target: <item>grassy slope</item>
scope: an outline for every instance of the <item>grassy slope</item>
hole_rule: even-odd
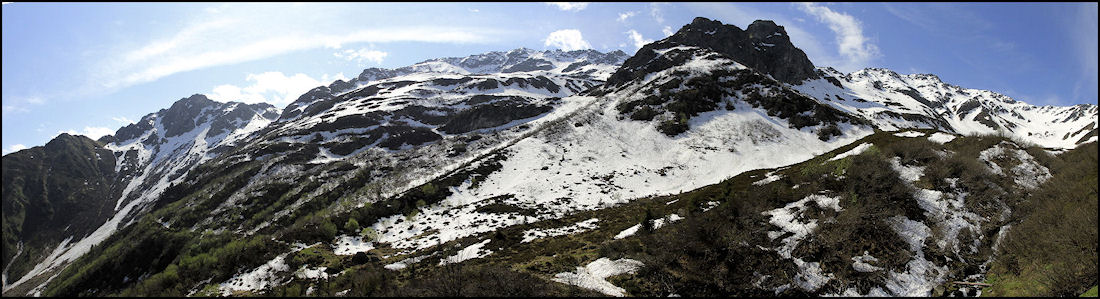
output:
[[[890,267],[907,260],[908,254],[892,232],[880,228],[885,217],[902,214],[914,219],[921,217],[910,206],[869,199],[886,198],[905,203],[908,190],[889,187],[897,184],[895,173],[883,164],[887,155],[925,163],[942,163],[938,175],[930,165],[928,177],[954,177],[975,165],[935,158],[919,148],[939,146],[882,132],[805,162],[775,170],[784,178],[761,186],[752,185],[771,170],[750,171],[716,184],[678,195],[643,198],[613,208],[584,212],[558,219],[504,228],[497,232],[455,240],[426,251],[436,251],[421,262],[396,272],[381,267],[412,256],[386,256],[394,250],[382,247],[365,256],[338,256],[325,249],[307,250],[286,257],[293,268],[325,266],[337,277],[326,280],[293,279],[284,285],[252,295],[302,295],[310,288],[314,296],[332,296],[348,289],[347,295],[371,296],[390,295],[447,296],[451,295],[588,296],[600,294],[551,281],[555,273],[568,272],[602,257],[638,259],[648,265],[633,275],[622,275],[608,279],[633,295],[773,295],[778,279],[754,287],[755,274],[762,272],[777,278],[794,276],[798,271],[789,260],[782,260],[772,251],[758,250],[744,244],[776,245],[766,237],[767,218],[759,214],[820,191],[842,197],[843,212],[827,215],[839,221],[819,226],[820,238],[807,239],[795,254],[834,257],[821,260],[824,270],[836,274],[831,291],[857,281],[882,281],[882,274],[864,274],[851,271],[848,258],[868,250]],[[287,243],[298,240],[282,234],[279,244],[245,240],[234,241],[229,233],[196,238],[200,234],[190,233],[186,240],[167,238],[180,253],[161,256],[165,260],[150,268],[151,277],[140,283],[123,284],[108,293],[128,295],[182,295],[194,288],[211,290],[238,269],[247,269],[288,250]],[[598,229],[577,234],[540,239],[529,243],[520,243],[524,230],[565,226],[592,218],[599,218]],[[644,220],[646,213],[660,217],[674,213],[687,218],[652,232],[639,232],[635,237],[613,240],[617,233]],[[493,254],[446,267],[435,267],[439,260],[486,238],[493,240],[484,247],[493,250]],[[996,137],[959,139],[943,146],[968,158],[1002,140]],[[236,248],[255,257],[234,267],[223,267],[205,257],[226,255]],[[867,141],[876,145],[864,155],[833,161],[826,160]],[[1057,159],[1040,159],[1057,175],[1073,156],[1068,153]],[[369,218],[366,207],[355,216],[339,215],[320,222],[342,224],[349,218]],[[940,184],[923,179],[915,184],[924,188],[938,188]],[[183,236],[173,229],[152,235]],[[1095,171],[1093,167],[1092,201],[1095,212]],[[722,203],[703,213],[708,202]],[[795,288],[783,294],[796,295],[802,293]],[[146,230],[160,226],[146,221]],[[991,180],[973,174],[971,180]],[[212,270],[217,272],[216,279],[208,280]],[[856,285],[863,293],[870,287]],[[817,209],[821,213],[835,213],[827,209]],[[888,188],[868,188],[860,186],[884,186]],[[96,262],[111,261],[100,256]],[[875,235],[875,229],[889,233]],[[859,180],[843,178],[844,173]],[[1095,229],[1091,241],[1095,249]],[[296,231],[289,227],[279,231]]]
[[[988,282],[994,285],[986,294],[994,296],[1077,296],[1097,284],[1097,143],[1092,143],[1058,156],[1052,166],[1054,177],[1040,188],[1019,211],[1017,216],[1022,218],[1009,232],[995,262],[990,265]],[[1095,297],[1095,286],[1092,291]]]

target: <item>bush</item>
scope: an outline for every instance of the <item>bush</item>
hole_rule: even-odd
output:
[[[345,223],[344,228],[345,231],[355,233],[353,232],[358,232],[360,227],[359,223],[353,218],[349,218],[347,222]]]
[[[676,118],[663,121],[658,125],[657,130],[671,137],[675,136],[687,131],[689,129],[688,120],[687,116],[681,112]]]
[[[835,123],[831,123],[818,130],[817,134],[819,139],[823,141],[828,141],[833,136],[839,136],[843,134],[839,129]]]
[[[647,121],[652,120],[659,113],[649,106],[647,105],[640,108],[636,110],[631,114],[630,118],[633,120],[638,120]]]

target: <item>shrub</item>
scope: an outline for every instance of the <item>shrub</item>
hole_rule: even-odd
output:
[[[630,118],[633,120],[637,120],[648,121],[653,119],[659,113],[648,105],[642,107],[636,110],[631,114]]]
[[[348,232],[355,232],[359,231],[360,226],[358,222],[353,218],[349,218],[347,222],[346,222],[344,226],[344,230]]]
[[[839,136],[843,134],[839,129],[835,123],[831,123],[818,130],[817,134],[819,139],[823,141],[827,141],[833,136]]]

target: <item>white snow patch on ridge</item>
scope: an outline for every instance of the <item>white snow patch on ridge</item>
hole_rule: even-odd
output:
[[[920,137],[925,135],[924,133],[913,131],[904,131],[906,132],[896,133],[893,135],[900,137]]]
[[[440,261],[439,265],[444,265],[453,263],[457,263],[471,259],[484,257],[492,253],[492,251],[487,249],[482,249],[483,246],[489,243],[492,239],[485,239],[487,240],[468,246],[457,253],[453,256],[447,257]]]
[[[936,132],[926,138],[930,141],[935,142],[940,144],[944,144],[953,140],[958,136],[941,132]]]
[[[839,198],[814,194],[795,202],[790,203],[783,207],[763,212],[763,215],[771,216],[770,223],[782,229],[782,231],[776,231],[768,232],[769,238],[774,239],[780,237],[785,231],[794,234],[782,241],[783,245],[778,250],[779,254],[785,258],[791,258],[791,253],[800,241],[811,233],[817,227],[817,219],[811,219],[804,222],[799,220],[801,213],[807,209],[806,203],[813,201],[821,208],[829,207],[837,211],[843,210],[839,205]]]
[[[635,260],[623,258],[613,261],[605,257],[590,263],[583,267],[577,267],[576,272],[565,272],[556,274],[553,280],[559,282],[597,291],[610,296],[623,297],[626,289],[613,285],[605,279],[616,275],[627,273],[633,274],[639,268],[644,265],[640,262]]]
[[[365,252],[374,249],[373,243],[364,240],[359,236],[350,236],[344,235],[337,238],[335,249],[333,253],[337,255],[349,255],[361,252]]]
[[[765,174],[765,178],[758,181],[752,183],[752,185],[754,185],[758,186],[770,183],[778,180],[782,178],[782,176],[780,175],[776,175],[774,170]]]
[[[278,284],[277,280],[279,277],[276,273],[290,270],[285,261],[286,253],[278,256],[266,263],[249,272],[238,274],[229,280],[219,285],[222,297],[230,295],[235,291],[251,291],[260,290]]]
[[[578,233],[598,228],[596,223],[600,220],[597,218],[594,218],[576,223],[572,225],[557,228],[545,229],[532,229],[524,231],[524,237],[521,243],[527,243],[541,238],[558,236]]]
[[[828,160],[829,161],[833,161],[845,158],[851,156],[853,156],[861,154],[873,146],[872,144],[868,143],[863,143],[858,146],[850,150],[843,153],[839,154]]]

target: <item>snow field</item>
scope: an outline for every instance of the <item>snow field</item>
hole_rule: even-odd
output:
[[[616,286],[607,281],[606,278],[617,275],[628,273],[632,274],[643,265],[641,262],[625,258],[612,261],[605,256],[582,267],[577,267],[576,272],[566,272],[555,274],[553,280],[559,282],[597,291],[610,296],[622,297],[625,296],[625,289]]]

